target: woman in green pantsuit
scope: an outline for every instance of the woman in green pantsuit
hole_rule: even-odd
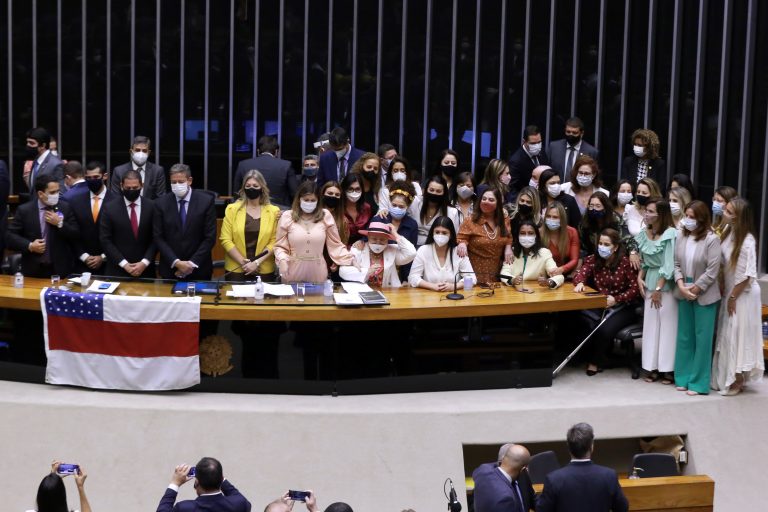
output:
[[[675,296],[679,299],[678,316],[678,329],[675,362],[675,382],[677,391],[686,391],[688,395],[709,394],[713,338],[720,297],[718,278],[721,262],[720,238],[711,230],[711,219],[708,206],[700,201],[692,201],[685,208],[681,226],[675,245],[675,280],[677,285]]]

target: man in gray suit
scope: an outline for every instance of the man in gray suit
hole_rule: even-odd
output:
[[[35,179],[39,176],[46,175],[52,175],[59,184],[60,188],[64,189],[64,173],[62,161],[50,151],[49,146],[52,138],[49,132],[45,128],[37,127],[28,131],[26,135],[26,162],[23,178],[29,189],[33,191]]]
[[[270,192],[270,201],[276,205],[286,207],[291,205],[298,186],[298,178],[292,166],[290,161],[279,158],[279,145],[275,136],[265,135],[260,138],[257,144],[257,157],[239,162],[234,179],[233,192],[239,191],[242,186],[243,178],[247,172],[254,169],[260,171],[264,177]]]
[[[597,161],[599,153],[595,147],[583,140],[584,132],[584,125],[582,120],[577,117],[571,117],[566,121],[565,130],[565,138],[554,141],[547,147],[546,152],[550,162],[551,167],[558,172],[562,182],[569,181],[573,165],[580,155],[588,155]]]
[[[122,178],[128,170],[135,170],[141,175],[143,186],[141,196],[153,200],[166,193],[166,179],[163,167],[148,161],[151,151],[151,142],[149,138],[145,136],[135,136],[130,151],[131,161],[127,163],[117,166],[113,171],[110,177],[110,189],[115,195],[120,195]]]

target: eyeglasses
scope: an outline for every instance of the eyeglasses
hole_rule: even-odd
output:
[[[485,298],[493,297],[495,293],[495,289],[500,288],[501,284],[496,282],[485,282],[478,285],[481,289],[488,290],[474,294],[478,297]]]

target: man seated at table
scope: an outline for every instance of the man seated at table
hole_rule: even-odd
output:
[[[188,165],[177,163],[172,166],[169,173],[172,194],[166,194],[156,200],[154,231],[155,242],[160,252],[160,276],[165,279],[207,280],[212,276],[212,262],[211,251],[216,240],[216,223],[215,200],[213,194],[192,188],[193,179]]]
[[[474,507],[476,512],[525,512],[536,508],[535,494],[526,467],[530,459],[530,453],[524,446],[509,443],[502,446],[499,452],[498,462],[482,464],[473,473],[474,487]]]
[[[175,468],[171,481],[157,508],[157,512],[190,512],[200,510],[230,512],[250,512],[251,504],[231,483],[224,479],[222,465],[218,460],[210,457],[204,457],[195,466],[194,486],[197,493],[197,499],[181,501],[174,506],[180,486],[193,478],[188,475],[191,467],[187,465],[180,465]]]

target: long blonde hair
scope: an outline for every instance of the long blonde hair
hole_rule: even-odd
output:
[[[557,244],[557,251],[563,259],[568,253],[569,240],[567,230],[568,226],[567,221],[567,216],[564,206],[558,201],[556,201],[545,208],[544,218],[544,222],[540,228],[542,241],[542,245],[548,248],[550,243],[550,231],[546,224],[546,215],[551,210],[555,210],[558,212],[560,220],[560,226],[558,230],[559,236]]]
[[[259,201],[261,206],[270,205],[270,192],[264,177],[260,171],[254,169],[246,172],[238,192],[238,199],[240,203],[240,208],[244,207],[247,201],[247,198],[245,194],[245,185],[250,179],[254,179],[260,186],[262,191]]]
[[[730,230],[723,236],[727,237],[730,233],[733,237],[733,250],[731,254],[729,264],[730,270],[735,270],[744,241],[749,234],[756,238],[754,234],[754,220],[752,208],[749,202],[745,199],[741,197],[734,197],[729,204],[733,205],[734,217],[730,224]]]

